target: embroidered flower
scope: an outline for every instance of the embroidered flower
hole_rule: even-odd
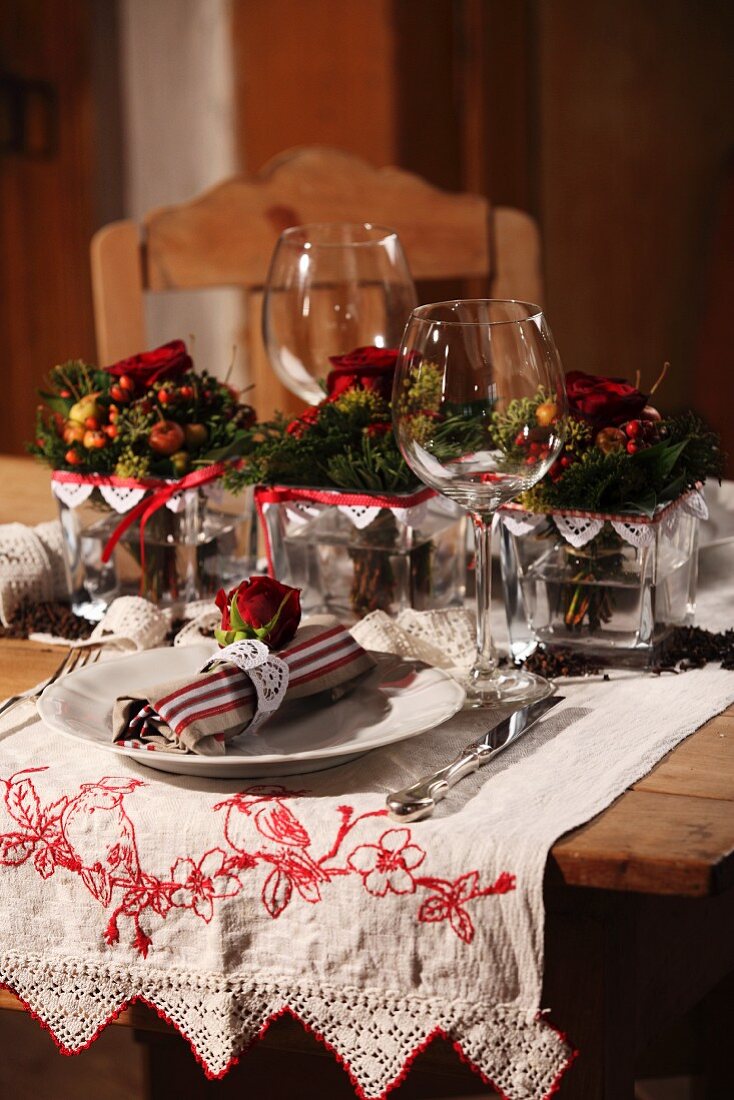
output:
[[[503,871],[492,885],[481,889],[478,871],[472,871],[451,882],[439,879],[427,880],[437,892],[428,896],[421,905],[418,914],[418,920],[425,923],[439,923],[447,920],[455,933],[465,943],[471,943],[475,933],[474,925],[468,912],[464,906],[467,902],[479,897],[507,893],[515,888],[515,877]]]
[[[214,909],[213,904],[214,899],[235,896],[242,887],[239,879],[224,869],[225,854],[221,849],[215,848],[205,854],[197,864],[190,858],[178,859],[172,870],[172,877],[177,886],[171,895],[171,902],[175,907],[190,908],[207,923],[211,921]]]
[[[425,858],[425,852],[418,846],[410,843],[411,834],[409,829],[390,829],[383,833],[376,845],[368,844],[357,847],[349,856],[347,861],[350,867],[362,876],[364,885],[368,892],[381,898],[389,891],[398,894],[414,893],[415,889],[415,882],[410,872],[419,866]]]

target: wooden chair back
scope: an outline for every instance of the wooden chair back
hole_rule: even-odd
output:
[[[323,146],[292,149],[273,159],[254,178],[233,177],[187,202],[150,211],[141,225],[129,220],[113,223],[96,232],[91,244],[92,283],[99,363],[108,364],[146,348],[144,293],[221,286],[241,286],[246,292],[245,342],[249,376],[256,386],[254,401],[260,416],[269,416],[276,408],[297,411],[302,404],[282,387],[267,362],[260,332],[262,294],[271,255],[280,232],[293,225],[323,221],[371,222],[396,229],[401,240],[415,281],[469,280],[474,294],[542,301],[539,236],[536,224],[527,214],[508,208],[492,208],[481,195],[442,192],[414,174],[392,167],[377,169],[352,154]]]

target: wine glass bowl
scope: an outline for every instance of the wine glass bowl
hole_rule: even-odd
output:
[[[393,230],[368,223],[318,223],[292,227],[281,234],[271,260],[263,307],[263,337],[275,373],[287,388],[310,404],[317,404],[324,396],[321,383],[330,370],[330,359],[364,346],[396,347],[417,299],[413,282],[398,236]]]
[[[393,389],[393,419],[397,441],[405,460],[420,480],[466,508],[474,522],[476,549],[477,615],[477,652],[468,687],[469,705],[479,706],[537,698],[551,690],[546,681],[522,670],[498,670],[492,655],[489,625],[491,522],[496,509],[531,488],[549,471],[563,448],[566,401],[561,363],[550,329],[540,307],[526,302],[476,299],[423,305],[412,312],[400,348]]]

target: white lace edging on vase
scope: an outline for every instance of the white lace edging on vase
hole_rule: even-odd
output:
[[[562,1037],[541,1019],[510,1005],[503,1006],[352,987],[339,988],[284,980],[267,982],[143,966],[113,967],[81,960],[6,954],[0,958],[0,983],[13,990],[48,1029],[64,1053],[76,1053],[88,1046],[124,1005],[140,997],[173,1024],[188,1041],[210,1077],[222,1077],[240,1053],[283,1011],[290,1011],[330,1047],[348,1070],[363,1100],[380,1100],[405,1071],[412,1057],[440,1030],[457,1045],[477,1070],[511,1100],[547,1100],[574,1055]]]
[[[661,508],[653,518],[637,521],[627,516],[577,512],[530,513],[518,508],[500,510],[501,521],[514,536],[523,536],[539,528],[550,516],[563,539],[576,549],[583,547],[600,533],[605,522],[609,522],[620,537],[631,546],[640,547],[652,545],[655,540],[655,527],[659,522],[666,536],[671,537],[676,531],[681,515],[690,515],[703,520],[708,519],[708,510],[702,490],[693,489],[672,503]]]
[[[151,490],[143,488],[113,485],[63,482],[51,479],[51,491],[67,508],[77,508],[87,500],[96,487],[105,501],[117,514],[125,514],[137,505]],[[165,507],[175,514],[183,510],[187,503],[199,493],[199,487],[174,493],[165,503]]]

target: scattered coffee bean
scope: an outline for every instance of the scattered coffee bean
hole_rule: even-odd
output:
[[[89,637],[94,627],[92,622],[75,614],[68,603],[56,601],[33,602],[25,599],[16,609],[7,628],[0,625],[0,637],[22,639],[33,633],[45,633],[71,640],[81,640]]]

